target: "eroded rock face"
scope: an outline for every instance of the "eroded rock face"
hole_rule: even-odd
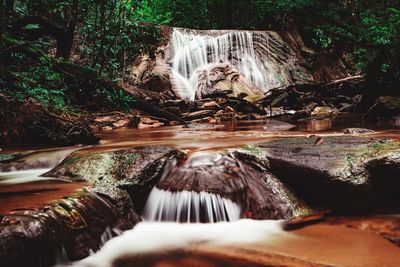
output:
[[[264,95],[263,90],[257,87],[248,80],[235,68],[232,65],[224,63],[218,63],[220,64],[215,64],[205,69],[198,72],[197,80],[198,85],[196,93],[196,98],[199,99],[207,98],[208,96],[222,94],[226,94],[229,96],[237,97],[243,95],[246,100],[254,100],[259,99]]]
[[[400,191],[398,175],[400,160],[400,142],[390,139],[368,138],[343,136],[339,137],[324,137],[317,142],[315,138],[293,138],[283,139],[261,144],[257,148],[265,154],[270,163],[270,168],[273,174],[289,185],[303,199],[313,204],[339,210],[347,210],[374,207],[383,197],[385,206],[398,206],[398,202]]]
[[[176,191],[191,190],[199,192],[203,192],[214,193],[238,203],[242,208],[244,217],[250,217],[254,219],[287,219],[302,215],[310,214],[311,210],[288,189],[273,175],[268,172],[267,168],[267,162],[263,161],[253,155],[248,151],[234,151],[234,156],[223,155],[218,153],[198,153],[191,156],[184,163],[171,163],[156,186],[161,189],[172,191]]]

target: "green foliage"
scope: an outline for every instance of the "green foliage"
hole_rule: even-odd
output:
[[[19,69],[19,71],[14,73],[16,80],[13,84],[14,90],[8,93],[15,96],[18,100],[29,99],[34,99],[39,101],[46,105],[51,105],[58,109],[66,109],[67,100],[66,93],[68,89],[63,77],[48,64],[42,62],[41,64],[29,64],[23,69]],[[19,55],[14,55],[15,60],[19,60],[26,63],[26,59]]]
[[[171,3],[167,3],[171,1],[159,0],[142,0],[135,10],[135,15],[138,21],[149,23],[160,24],[167,24],[171,23],[173,18],[172,15],[172,10],[168,4],[173,4]]]
[[[314,44],[319,45],[323,48],[327,49],[328,48],[329,48],[332,43],[332,37],[326,34],[323,29],[319,28],[317,28],[313,30],[315,35],[315,37],[313,40]]]
[[[130,112],[135,101],[133,97],[122,90],[118,90],[114,89],[113,91],[105,90],[101,90],[100,93],[107,100],[109,104],[112,108],[120,110],[124,110],[126,112]]]
[[[65,60],[90,67],[96,70],[98,74],[111,80],[125,79],[128,67],[138,54],[147,53],[154,57],[154,52],[161,40],[158,24],[201,29],[222,28],[288,30],[294,29],[301,32],[307,44],[318,50],[333,51],[340,49],[352,49],[354,60],[359,71],[368,72],[376,65],[375,71],[382,85],[388,87],[395,87],[400,82],[400,63],[398,59],[400,55],[400,2],[396,0],[375,1],[347,0],[330,1],[314,0],[224,0],[191,1],[185,0],[47,0],[14,0],[10,10],[5,10],[6,22],[10,24],[14,21],[29,15],[41,16],[51,21],[55,26],[67,29],[75,22],[73,55]],[[23,42],[29,42],[29,47],[43,54],[39,61],[27,58],[21,51],[13,51],[5,55],[1,55],[1,60],[7,71],[0,70],[0,85],[6,84],[10,93],[21,99],[31,98],[39,100],[44,104],[64,108],[70,104],[74,92],[76,93],[75,100],[80,98],[86,89],[81,86],[84,82],[59,70],[49,63],[49,59],[54,57],[56,46],[54,33],[33,38],[25,32],[7,32],[10,36]],[[134,99],[121,91],[110,92],[101,87],[94,91],[86,92],[86,100],[93,95],[101,95],[115,108],[129,110]],[[37,34],[46,29],[40,23],[24,25],[23,30],[29,30]],[[13,27],[4,27],[8,31]]]

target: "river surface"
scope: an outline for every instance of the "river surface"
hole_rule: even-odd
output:
[[[191,124],[187,126],[176,126],[142,129],[120,129],[101,133],[101,139],[100,144],[92,146],[50,147],[3,147],[1,153],[13,153],[17,155],[16,159],[0,163],[0,200],[2,204],[0,212],[11,211],[28,205],[39,206],[51,200],[66,194],[85,185],[81,183],[67,183],[58,180],[39,176],[58,164],[67,156],[76,150],[97,151],[115,150],[129,147],[149,145],[171,145],[183,150],[188,154],[201,151],[214,150],[224,150],[234,147],[269,141],[277,138],[317,136],[343,135],[342,129],[353,127],[363,127],[375,130],[374,134],[368,134],[368,136],[400,139],[400,121],[389,121],[374,123],[368,123],[358,116],[351,116],[332,119],[310,120],[303,121],[295,125],[273,120],[247,121],[231,121],[220,124]]]
[[[188,153],[211,150],[225,150],[230,148],[282,138],[298,136],[305,137],[312,135],[320,136],[337,135],[343,135],[342,129],[352,127],[363,127],[375,130],[375,133],[366,135],[373,137],[384,137],[400,139],[400,121],[389,121],[370,124],[364,121],[359,117],[343,117],[343,118],[303,121],[294,126],[289,124],[281,123],[272,120],[254,121],[233,121],[217,125],[192,124],[187,127],[181,126],[166,127],[147,129],[122,129],[101,133],[101,139],[100,144],[93,146],[51,147],[3,147],[1,153],[13,153],[17,156],[13,160],[3,161],[0,166],[0,214],[6,214],[18,209],[29,208],[38,208],[52,201],[60,198],[89,185],[82,183],[72,183],[39,176],[55,166],[71,153],[77,150],[102,151],[138,146],[151,145],[167,145],[174,146]],[[333,225],[344,225],[356,229],[365,228],[365,216],[358,220],[354,218],[340,218],[308,230],[300,230],[296,238],[288,237],[281,233],[284,246],[264,242],[261,247],[265,247],[271,253],[290,255],[298,255],[328,264],[339,264],[336,266],[379,266],[377,258],[381,252],[383,262],[387,262],[389,266],[394,266],[393,256],[400,256],[393,247],[378,249],[383,243],[377,242],[374,236],[329,227]],[[198,266],[221,266],[217,263],[225,262],[222,258],[229,258],[228,263],[240,254],[242,260],[247,258],[249,251],[260,258],[267,257],[255,247],[247,245],[241,248],[236,247],[237,254],[234,258],[233,252],[225,249],[214,249],[210,252],[213,243],[208,246],[197,244],[202,238],[196,238],[196,247],[200,254],[212,259],[208,263]],[[183,254],[188,261],[184,262],[173,257],[163,260],[159,260],[160,265],[153,259],[147,266],[190,266],[199,259],[194,259],[192,254],[184,250]],[[395,215],[389,220],[378,220],[383,216],[374,217],[369,219],[376,228],[383,227],[390,221],[390,231],[399,231],[400,239],[400,221],[399,216]],[[376,250],[369,262],[374,264],[361,265],[352,262],[352,253],[361,258],[363,254],[368,253],[372,250]],[[234,266],[261,266],[267,262],[253,260],[250,265],[248,258],[245,263]],[[329,248],[331,252],[323,255],[315,248],[319,246]],[[332,242],[339,242],[343,248],[335,250]],[[335,259],[341,253],[346,253],[342,259]],[[352,243],[347,238],[357,237]],[[342,234],[346,236],[341,239],[337,236]],[[300,264],[290,266],[304,266]],[[326,236],[327,231],[332,232]],[[351,250],[347,249],[359,246]]]

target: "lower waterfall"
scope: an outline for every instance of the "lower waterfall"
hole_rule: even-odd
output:
[[[241,207],[228,199],[221,197],[220,195],[206,192],[184,191],[170,192],[172,191],[162,190],[154,187],[150,194],[145,207],[143,215],[144,219],[148,221],[162,221],[185,222],[207,222],[232,221],[239,220],[241,212]]]

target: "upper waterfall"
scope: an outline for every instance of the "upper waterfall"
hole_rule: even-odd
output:
[[[194,100],[199,86],[199,75],[205,71],[207,71],[217,64],[221,63],[230,64],[252,84],[263,91],[266,91],[278,83],[272,67],[265,59],[260,57],[254,48],[255,37],[254,33],[249,31],[218,31],[214,30],[208,31],[189,31],[184,29],[174,28],[172,33],[172,37],[170,42],[172,54],[172,74],[173,82],[180,92],[182,98]],[[268,39],[267,37],[266,44],[268,51]],[[210,83],[209,79],[206,83]]]

